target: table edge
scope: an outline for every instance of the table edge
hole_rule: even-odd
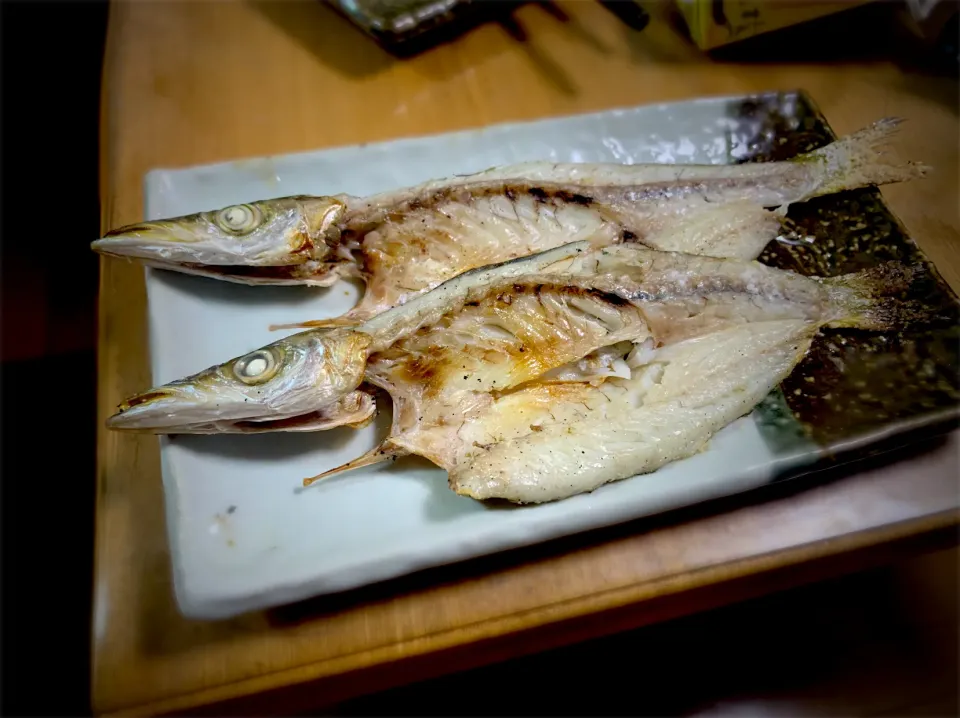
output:
[[[674,598],[710,587],[728,586],[744,579],[796,568],[863,550],[908,541],[920,541],[945,530],[960,527],[960,509],[948,509],[933,514],[804,544],[640,583],[635,583],[492,619],[447,629],[433,634],[383,645],[355,653],[305,663],[256,676],[188,692],[160,700],[99,710],[97,704],[107,702],[92,695],[93,714],[107,718],[165,714],[246,699],[261,693],[292,688],[373,668],[379,665],[409,661],[429,655],[486,641],[504,640],[549,626],[667,598]],[[751,598],[746,595],[718,603],[715,607]],[[951,545],[960,545],[960,533],[954,532]],[[577,641],[573,640],[556,645],[537,648],[532,653]],[[806,577],[804,583],[819,579]]]

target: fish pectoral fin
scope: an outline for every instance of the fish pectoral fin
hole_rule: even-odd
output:
[[[323,319],[270,325],[268,330],[273,331],[291,329],[303,329],[326,328],[348,327],[360,324],[374,316],[388,307],[368,300],[369,292],[360,302],[347,312],[339,316]]]
[[[643,243],[660,251],[671,251],[719,258],[756,259],[768,243],[777,237],[781,229],[781,217],[755,202],[748,200],[738,200],[716,204],[691,205],[686,214],[668,223],[663,228],[644,237]]]
[[[270,331],[274,331],[294,329],[333,328],[351,326],[357,323],[357,320],[352,317],[348,314],[340,317],[335,317],[327,319],[290,323],[278,324],[273,324],[268,327]]]
[[[269,330],[273,331],[293,329],[305,329],[347,327],[360,324],[395,305],[401,304],[406,295],[392,288],[385,293],[378,290],[373,281],[368,281],[363,295],[359,302],[342,315],[323,319],[270,325]]]
[[[363,467],[377,464],[407,455],[409,452],[402,448],[390,445],[387,441],[370,451],[351,461],[312,477],[303,480],[303,486],[307,487],[317,482],[335,475]]]

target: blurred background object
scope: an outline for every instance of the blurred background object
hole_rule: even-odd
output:
[[[866,4],[871,0],[844,0],[833,2],[825,2],[817,0],[677,0],[677,4],[687,24],[691,37],[699,48],[707,50],[731,43]]]
[[[507,20],[518,7],[529,4],[528,0],[497,0],[493,2],[476,0],[325,0],[385,49],[398,56],[410,56],[445,41],[452,40],[464,32],[485,22]],[[641,31],[648,23],[651,17],[636,0],[598,0],[601,4],[635,31]],[[542,2],[538,4],[552,6],[551,2]]]
[[[397,55],[410,55],[443,41],[451,39],[495,15],[509,14],[514,8],[525,3],[521,0],[505,0],[501,2],[478,2],[474,0],[326,0],[335,8],[385,49]]]
[[[670,24],[673,30],[710,59],[721,63],[738,62],[844,62],[854,60],[892,60],[908,71],[956,75],[960,69],[958,42],[960,38],[960,3],[956,0],[845,0],[837,2],[794,0],[672,0],[668,3],[674,19]]]
[[[960,4],[955,0],[905,0],[909,11],[905,23],[914,33],[931,46],[935,56],[955,71],[960,70],[960,48],[957,43],[960,38]]]
[[[665,24],[669,31],[716,61],[838,61],[837,50],[845,57],[908,56],[954,74],[959,70],[960,2],[951,0],[654,0],[641,3],[636,0],[594,0],[636,33],[644,30],[651,22]],[[537,6],[555,18],[567,19],[567,13],[553,0],[324,0],[324,4],[334,9],[379,46],[397,58],[409,58],[457,39],[487,23],[502,25],[518,41],[525,42],[526,34],[517,24],[518,11],[527,5]]]

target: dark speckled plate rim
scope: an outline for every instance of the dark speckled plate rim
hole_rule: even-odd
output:
[[[811,94],[802,89],[794,90],[795,95],[806,103],[812,114],[818,117],[833,140],[839,139],[837,134],[833,129],[822,110]],[[954,301],[960,303],[960,297],[946,281],[936,266],[926,255],[922,248],[917,244],[917,250],[926,262],[931,273],[939,287],[952,297]],[[897,226],[905,237],[912,239],[907,227],[880,194],[879,200],[886,212]],[[958,404],[956,412],[960,415],[960,404]]]
[[[772,483],[809,477],[840,465],[854,465],[867,459],[881,456],[934,439],[941,438],[960,428],[960,401],[952,406],[892,421],[874,429],[860,432],[822,444],[806,437],[794,442],[791,447],[774,451]],[[912,243],[917,256],[924,262],[934,283],[951,301],[960,304],[960,299],[920,246],[912,238],[902,220],[893,212],[880,192],[876,190],[879,204],[906,241]],[[831,141],[839,139],[819,105],[808,92],[801,88],[790,91],[766,92],[743,96],[742,100],[762,102],[774,98],[793,97],[816,118]],[[788,411],[779,386],[768,398]],[[751,416],[758,424],[762,421],[759,410],[755,409]],[[794,417],[796,424],[794,431],[800,425]]]

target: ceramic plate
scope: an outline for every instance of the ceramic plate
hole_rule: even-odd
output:
[[[160,438],[168,528],[179,607],[189,618],[221,618],[371,583],[422,569],[620,522],[761,486],[851,447],[872,446],[915,425],[937,425],[955,413],[958,403],[958,367],[955,298],[936,274],[916,291],[918,299],[944,306],[945,321],[915,334],[864,338],[840,330],[823,335],[791,377],[755,411],[718,433],[705,452],[648,474],[605,486],[594,492],[551,504],[518,508],[492,507],[450,492],[445,472],[420,459],[366,468],[302,490],[301,480],[361,455],[385,435],[389,409],[369,428],[315,433]],[[147,219],[175,216],[264,198],[298,194],[367,194],[518,161],[724,163],[776,159],[824,144],[834,137],[813,104],[800,93],[746,98],[718,98],[625,109],[413,139],[181,169],[156,169],[145,178]],[[150,269],[146,270],[153,381],[159,385],[279,339],[268,325],[338,315],[359,299],[358,287],[343,283],[329,289],[249,287]],[[798,236],[816,236],[815,243],[787,239],[770,244],[761,261],[807,273],[837,274],[888,259],[924,261],[874,189],[820,199],[791,209]]]

